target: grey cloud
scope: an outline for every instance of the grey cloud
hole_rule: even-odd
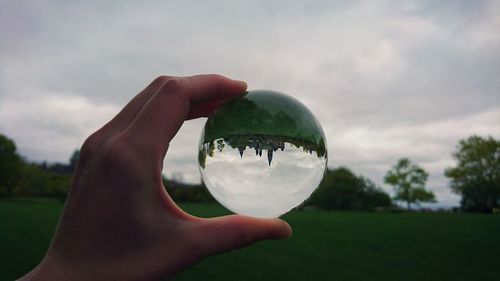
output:
[[[400,157],[408,156],[432,171],[429,184],[443,201],[457,202],[448,190],[441,169],[452,163],[449,155],[458,139],[475,133],[499,136],[500,76],[500,4],[495,1],[214,1],[207,2],[193,1],[99,2],[78,1],[64,2],[10,1],[0,3],[0,35],[7,40],[0,41],[0,131],[14,138],[25,155],[30,159],[65,160],[87,135],[112,116],[134,95],[159,74],[188,75],[198,73],[218,73],[247,81],[251,89],[267,88],[289,93],[305,103],[324,125],[330,147],[332,166],[346,165],[380,183],[384,172]],[[167,174],[183,171],[187,180],[199,181],[196,160],[196,149],[203,120],[188,122],[172,142],[164,165]]]

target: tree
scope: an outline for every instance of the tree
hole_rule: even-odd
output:
[[[408,158],[403,158],[398,161],[398,163],[387,172],[384,179],[386,184],[392,185],[395,191],[395,195],[394,200],[406,202],[408,211],[413,203],[418,205],[423,202],[436,202],[435,196],[432,192],[425,189],[425,184],[429,175],[424,169],[413,163]]]
[[[42,197],[47,196],[50,176],[48,172],[47,172],[41,168],[36,164],[31,163],[24,166],[21,172],[22,176],[21,178],[13,190],[13,195],[17,196],[30,197]]]
[[[16,146],[14,141],[5,136],[0,133],[0,195],[11,196],[13,188],[16,184],[20,177],[23,164],[21,157],[18,155]]]
[[[355,198],[360,188],[358,178],[347,168],[341,167],[336,169],[327,171],[322,182],[311,198],[311,203],[328,210],[333,209],[352,209]]]
[[[386,207],[391,205],[390,197],[382,190],[377,187],[373,182],[366,178],[356,175],[346,167],[342,167],[331,170],[327,170],[324,179],[316,191],[308,201],[308,203],[328,210],[333,209],[345,210],[350,209],[372,209],[378,207]]]
[[[65,174],[67,175],[63,175],[54,173],[50,173],[49,176],[49,181],[47,187],[47,191],[46,191],[48,196],[57,198],[61,199],[65,199],[67,195],[69,189],[71,185],[72,179],[71,175]]]
[[[462,195],[461,206],[464,211],[477,212],[490,212],[495,208],[500,208],[500,140],[496,140],[490,136],[485,138],[478,136],[472,136],[466,139],[460,140],[455,150],[452,154],[453,158],[457,161],[457,166],[445,169],[445,175],[451,180],[450,187],[455,193]]]
[[[375,183],[368,178],[361,176],[358,177],[361,182],[363,198],[363,204],[365,208],[372,209],[378,207],[388,207],[392,205],[392,201],[389,195],[384,191],[381,188],[377,187]]]

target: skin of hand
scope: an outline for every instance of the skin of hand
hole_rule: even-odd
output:
[[[235,215],[207,219],[191,216],[180,209],[168,195],[162,181],[163,161],[171,141],[185,120],[211,115],[225,101],[244,94],[246,83],[215,75],[199,75],[190,77],[178,77],[160,76],[135,97],[107,124],[87,138],[81,149],[81,154],[64,210],[50,246],[42,263],[20,280],[165,280],[207,256],[244,247],[260,240],[288,238],[291,234],[291,227],[281,219],[261,219]]]

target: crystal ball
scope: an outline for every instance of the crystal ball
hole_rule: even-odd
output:
[[[325,137],[321,125],[309,110],[301,103],[292,97],[278,92],[266,90],[248,91],[245,96],[227,102],[221,107],[206,121],[200,140],[198,158],[200,172],[204,183],[209,191],[216,200],[228,209],[236,213],[255,217],[268,218],[279,217],[305,201],[318,186],[324,175],[327,164],[327,153]]]

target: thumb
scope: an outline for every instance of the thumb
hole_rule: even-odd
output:
[[[284,221],[280,219],[263,219],[237,215],[230,215],[228,216],[206,219],[198,222],[196,231],[200,248],[204,255],[209,255],[213,254],[241,248],[262,240],[271,239],[284,239],[290,237],[292,233],[291,227]]]

